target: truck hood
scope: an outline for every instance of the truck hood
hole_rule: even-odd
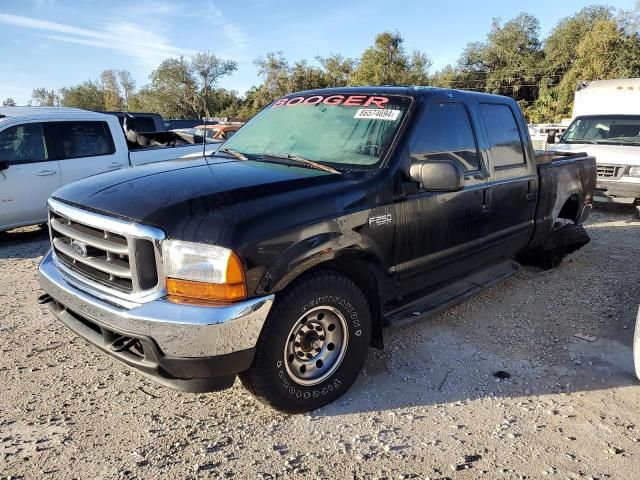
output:
[[[565,152],[586,152],[588,155],[596,157],[596,164],[634,165],[636,166],[640,165],[640,146],[614,145],[575,144],[558,143],[550,147],[550,151]]]
[[[162,228],[172,238],[224,245],[237,242],[236,238],[228,238],[238,231],[234,227],[241,223],[267,221],[272,223],[286,212],[309,205],[320,197],[322,203],[335,202],[336,189],[342,190],[353,183],[353,175],[341,175],[313,169],[256,161],[240,161],[217,157],[204,160],[166,162],[98,175],[65,186],[53,193],[54,198],[79,207]],[[326,209],[337,208],[333,203]]]

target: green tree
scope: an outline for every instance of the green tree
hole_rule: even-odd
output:
[[[136,84],[132,76],[129,71],[123,70],[116,71],[118,79],[122,92],[123,105],[125,110],[129,110],[129,104],[134,98],[136,94]]]
[[[351,77],[351,85],[388,85],[413,83],[424,84],[428,83],[428,70],[432,63],[425,54],[416,51],[411,55],[407,55],[403,46],[404,40],[398,32],[382,32],[375,37],[374,45],[364,51],[356,68]]]
[[[164,60],[150,75],[150,83],[141,90],[136,103],[147,106],[149,110],[157,112],[168,118],[197,118],[205,116],[211,116],[216,110],[214,91],[214,87],[221,77],[228,75],[237,69],[237,62],[223,60],[210,53],[198,53],[190,61],[183,57]]]
[[[198,95],[203,107],[201,111],[202,115],[209,116],[219,107],[215,102],[215,97],[213,94],[213,88],[220,78],[231,74],[237,70],[237,62],[229,60],[224,60],[208,52],[202,52],[194,55],[190,64],[190,69],[195,79]]]
[[[582,9],[574,15],[563,19],[553,28],[544,43],[544,61],[541,65],[544,75],[540,82],[546,87],[545,95],[541,94],[532,107],[538,121],[555,121],[570,115],[574,95],[575,85],[582,73],[575,69],[568,75],[567,74],[574,66],[578,57],[578,47],[598,24],[603,21],[611,21],[613,17],[613,11],[611,7],[601,6],[589,6]]]
[[[118,79],[118,74],[116,70],[111,69],[105,70],[101,73],[101,79],[103,94],[103,109],[107,111],[119,111],[124,110],[124,104],[125,104]]]
[[[95,110],[100,111],[105,109],[105,92],[101,83],[88,80],[80,84],[73,86],[63,87],[60,91],[60,105],[67,107],[71,107],[89,110]]]
[[[510,96],[524,102],[533,101],[538,95],[538,85],[541,75],[539,66],[544,56],[539,38],[539,22],[534,16],[523,13],[502,25],[499,19],[495,19],[485,42],[475,42],[467,45],[458,63],[458,68],[463,74],[459,80],[458,87],[467,88]]]
[[[358,62],[354,59],[345,57],[339,54],[333,54],[328,57],[317,56],[316,59],[320,64],[322,68],[324,77],[324,83],[329,87],[337,87],[349,85],[351,82],[351,78]]]
[[[8,97],[2,102],[2,106],[5,107],[12,107],[16,106],[16,103],[14,99],[10,97]]]
[[[324,71],[320,68],[309,65],[305,60],[297,61],[291,66],[281,52],[270,52],[263,58],[258,58],[253,63],[259,67],[259,74],[264,79],[262,84],[248,92],[242,112],[247,116],[251,116],[275,99],[294,91],[307,90],[328,86]]]
[[[48,90],[44,88],[35,88],[32,92],[30,104],[35,104],[35,106],[54,106],[59,105],[59,97],[57,93],[53,90]]]

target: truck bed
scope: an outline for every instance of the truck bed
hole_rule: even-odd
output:
[[[589,156],[586,152],[558,152],[543,150],[535,150],[535,157],[537,161],[538,165],[543,165],[559,161],[563,161],[567,160],[576,159]]]
[[[567,199],[574,199],[575,203],[571,208],[575,208],[576,216],[584,203],[589,202],[593,199],[584,197],[595,190],[596,162],[595,157],[589,156],[585,153],[572,153],[541,151],[536,151],[537,166],[539,177],[539,189],[540,195],[536,212],[534,234],[530,242],[530,247],[536,246],[546,238],[563,208]]]
[[[178,147],[192,145],[198,145],[202,146],[202,137],[195,136],[187,134],[181,132],[168,131],[164,132],[143,132],[137,133],[136,141],[126,140],[130,151],[142,149],[154,149]],[[205,143],[217,143],[217,142],[206,139]]]

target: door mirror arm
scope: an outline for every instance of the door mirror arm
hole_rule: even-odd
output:
[[[460,167],[455,163],[451,161],[417,161],[413,160],[411,164],[409,174],[412,179],[422,185],[425,190],[436,192],[455,192],[463,189],[465,182],[464,173]]]

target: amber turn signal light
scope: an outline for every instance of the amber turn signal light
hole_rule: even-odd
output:
[[[246,285],[243,267],[239,259],[235,254],[231,254],[228,260],[225,278],[225,283],[213,283],[179,279],[177,278],[167,278],[166,283],[169,299],[178,303],[195,303],[184,301],[189,300],[218,303],[230,303],[245,299],[247,295]]]

